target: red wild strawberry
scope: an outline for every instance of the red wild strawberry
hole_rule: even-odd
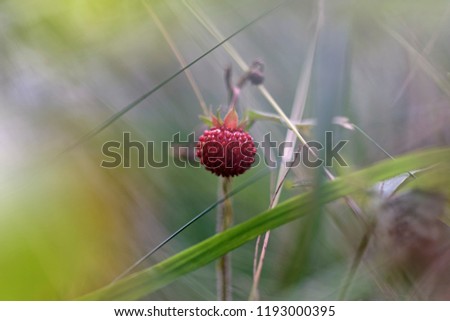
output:
[[[223,124],[217,118],[213,117],[213,126],[210,130],[205,130],[203,134],[199,137],[199,141],[196,148],[197,156],[200,160],[201,164],[209,171],[219,176],[227,177],[231,177],[239,175],[243,173],[249,169],[255,160],[256,148],[252,136],[237,125],[238,121],[236,110],[232,109],[225,118]]]

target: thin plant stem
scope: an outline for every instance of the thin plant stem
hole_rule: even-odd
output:
[[[218,260],[216,271],[217,277],[217,298],[221,301],[228,301],[232,300],[232,282],[231,259],[231,254],[229,252]],[[248,78],[251,72],[246,72],[241,78],[237,85],[238,86],[233,86],[231,78],[231,66],[225,69],[225,81],[227,89],[228,90],[230,99],[229,104],[229,112],[233,111],[237,104],[241,90]],[[226,199],[223,203],[222,207],[217,211],[217,234],[225,231],[232,226],[233,220],[233,211],[232,204],[230,199]],[[224,177],[220,180],[219,199],[228,194],[231,187],[232,177]]]
[[[314,150],[309,147],[307,142],[296,127],[275,100],[269,92],[263,85],[259,85],[258,88],[260,92],[272,107],[279,115],[282,120],[292,131],[299,140],[301,144],[305,145],[308,150],[313,156],[318,157]],[[214,25],[201,10],[199,7],[187,0],[183,0],[187,7],[191,12],[215,38],[219,40],[224,38]],[[249,70],[247,65],[232,45],[228,42],[223,44],[224,48],[236,62],[242,70]],[[357,217],[362,219],[362,212],[357,203],[350,197],[347,196],[343,198],[349,207]],[[334,180],[335,176],[325,167],[323,169],[326,177],[330,180]],[[322,18],[321,13],[323,9],[323,0],[318,2],[319,10],[319,17],[318,21],[320,26]]]
[[[280,116],[281,118],[287,125],[295,134],[301,142],[302,144],[307,145],[307,143],[296,127],[285,113],[269,92],[263,85],[259,85],[258,88],[262,95]],[[184,0],[184,2],[188,8],[192,13],[216,39],[224,39],[224,37],[217,29],[213,24],[199,8],[199,7],[187,0]],[[245,71],[249,69],[249,66],[245,63],[243,59],[239,54],[229,42],[225,42],[223,45],[224,48],[236,62],[241,69]],[[311,153],[314,152],[310,149]],[[280,5],[284,3],[283,1]]]
[[[231,253],[227,253],[218,260],[216,271],[217,275],[217,298],[221,301],[228,301],[232,300],[232,280],[231,257]],[[217,213],[217,234],[225,231],[232,226],[233,220],[233,211],[231,199],[227,198],[222,204],[222,206]],[[219,197],[221,199],[223,195],[227,195],[230,191],[232,182],[231,178],[222,178],[220,182]]]
[[[372,235],[375,227],[375,223],[370,221],[366,232],[361,240],[352,263],[346,277],[345,276],[344,282],[339,295],[339,300],[344,300],[353,280],[358,268],[362,262],[364,254],[367,249]]]
[[[261,275],[265,256],[267,247],[269,242],[270,234],[270,229],[264,234],[264,240],[262,246],[261,251],[258,258],[260,239],[261,241],[261,235],[258,236],[255,247],[253,267],[253,281],[251,291],[250,290],[249,300],[259,300],[260,296],[259,295],[259,282]],[[273,208],[276,201],[278,200],[274,197],[279,193],[288,173],[289,173],[289,169],[285,172],[284,176],[278,184],[271,200],[269,208]],[[300,154],[297,152],[295,162]]]
[[[304,69],[299,80],[294,101],[290,119],[292,122],[297,121],[301,121],[305,107],[311,78],[312,68],[320,30],[323,24],[323,0],[318,1],[318,14],[315,32],[313,37],[313,41],[309,48],[308,55],[306,60]],[[270,208],[275,207],[278,203],[282,185],[287,176],[289,170],[285,165],[288,159],[291,158],[295,147],[296,138],[299,137],[301,142],[305,145],[305,142],[301,140],[301,136],[296,136],[295,132],[289,129],[286,134],[285,142],[292,142],[292,147],[284,148],[283,157],[276,184],[277,187],[275,192],[272,197]],[[255,300],[259,299],[259,292],[258,288],[266,251],[270,237],[270,230],[265,233],[264,240],[257,265],[254,269],[252,288],[250,294],[250,299]],[[255,249],[255,263],[258,255],[259,245]],[[257,241],[260,242],[260,235]],[[266,91],[262,91],[263,95]],[[281,117],[283,116],[279,113]]]
[[[444,27],[450,13],[450,5],[448,5],[443,15],[440,20],[439,26],[436,30],[432,35],[422,51],[423,56],[428,56],[431,52],[436,42],[442,31],[445,27]],[[417,62],[417,58],[412,60],[412,64],[408,73],[400,88],[391,105],[395,106],[403,95],[405,94],[406,90],[411,82],[415,77],[416,72],[418,68]]]
[[[366,138],[371,142],[387,156],[391,159],[394,159],[394,157],[389,153],[369,135],[363,130],[358,126],[354,124],[352,124],[352,128],[353,127],[357,130]],[[416,178],[414,174],[410,171],[408,172],[411,177]]]

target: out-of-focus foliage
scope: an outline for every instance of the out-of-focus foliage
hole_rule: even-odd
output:
[[[136,147],[131,152],[131,168],[101,168],[103,143],[114,140],[122,142],[124,132],[129,132],[133,141],[154,141],[156,161],[162,158],[161,141],[170,141],[178,131],[184,140],[193,131],[198,134],[202,129],[199,103],[186,77],[181,74],[98,134],[67,152],[59,154],[111,116],[180,69],[179,63],[147,10],[148,5],[156,13],[187,62],[191,62],[218,42],[187,8],[189,1],[51,0],[2,0],[0,7],[0,299],[72,299],[105,285],[192,217],[217,199],[217,178],[200,168],[177,168],[169,155],[169,166],[162,168],[138,167]],[[447,1],[371,1],[342,0],[324,2],[324,24],[319,35],[305,117],[317,119],[321,130],[327,128],[326,120],[334,116],[346,116],[394,155],[426,147],[448,145],[450,140],[450,61],[450,10]],[[338,292],[364,229],[344,203],[338,202],[327,207],[308,242],[298,233],[308,224],[299,220],[273,232],[261,281],[261,298],[266,299],[328,299]],[[235,36],[230,42],[249,63],[257,56],[265,61],[265,85],[286,113],[290,113],[317,16],[317,1],[287,1],[281,7]],[[240,71],[224,48],[218,48],[190,68],[206,102],[214,111],[228,102],[223,78],[224,66],[232,64],[236,79]],[[220,1],[195,1],[222,34],[229,35],[275,4],[269,0]],[[210,264],[148,297],[152,299],[214,299],[214,265]],[[332,169],[337,173],[350,172],[387,157],[356,131],[331,126],[337,138],[350,139],[342,153],[350,167]],[[236,224],[268,208],[274,180],[268,177],[233,197]],[[214,213],[210,213],[166,245],[138,269],[160,261],[214,234],[215,226]],[[233,251],[234,294],[236,299],[248,298],[252,275],[253,243]],[[385,289],[371,289],[369,268],[354,280],[350,297],[355,299],[398,298]],[[240,107],[274,113],[270,106],[253,86],[243,92]],[[261,120],[250,129],[256,141],[262,141],[265,133],[271,132],[273,139],[280,141],[285,136],[286,127]],[[293,187],[282,191],[282,199],[308,190],[307,178],[295,171],[287,178]],[[363,196],[356,200],[369,208],[373,199]],[[435,186],[439,174],[428,179],[429,186]],[[236,185],[246,180],[247,174],[236,179]],[[316,139],[322,140],[323,133],[315,131]]]
[[[226,231],[220,233],[144,271],[133,275],[85,296],[81,299],[90,300],[123,300],[138,299],[172,282],[185,274],[195,270],[253,239],[265,231],[276,228],[293,220],[315,214],[314,208],[319,205],[323,205],[342,197],[353,194],[362,188],[367,188],[381,180],[417,167],[421,167],[438,163],[450,156],[450,149],[428,151],[425,153],[408,155],[399,160],[389,160],[325,184],[319,190],[301,194],[288,200],[272,209],[266,211],[249,220]],[[426,193],[415,191],[410,198],[417,202],[411,204],[414,209],[424,205],[430,207],[442,203],[439,196],[438,201]],[[435,219],[441,212],[436,210],[436,217],[430,216],[430,221],[436,221],[443,227],[442,223]],[[392,200],[390,206],[398,205],[397,200]],[[317,199],[314,193],[320,193],[321,197]],[[421,211],[422,219],[428,216]],[[392,221],[386,227],[392,229]],[[443,166],[445,170],[449,170],[449,166]],[[427,232],[427,226],[423,226],[424,231]],[[420,222],[415,228],[420,228]],[[419,264],[427,264],[425,261]],[[426,198],[426,203],[422,198]]]

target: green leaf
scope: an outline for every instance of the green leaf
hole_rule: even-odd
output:
[[[306,193],[296,196],[282,203],[277,206],[223,232],[207,239],[145,270],[138,272],[110,285],[79,298],[83,300],[132,300],[140,298],[161,288],[190,272],[194,271],[242,245],[268,230],[273,229],[314,212],[318,205],[323,205],[355,192],[370,188],[376,183],[406,172],[426,167],[440,163],[448,166],[448,159],[450,159],[450,148],[444,149],[435,149],[414,153],[391,160],[386,160],[364,169],[326,183],[320,186],[320,190]],[[439,164],[434,167],[439,169]],[[320,198],[315,197],[320,194]]]
[[[213,123],[212,119],[210,118],[212,117],[208,117],[204,115],[199,115],[199,119],[206,125],[209,127],[212,127]]]

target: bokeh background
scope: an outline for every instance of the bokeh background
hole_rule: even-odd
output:
[[[228,36],[281,1],[251,0],[148,1],[92,0],[1,0],[0,10],[0,300],[56,300],[73,299],[107,284],[171,233],[217,199],[217,178],[201,168],[178,168],[171,160],[166,168],[138,167],[136,151],[132,152],[131,168],[102,169],[102,144],[112,140],[122,141],[123,132],[130,132],[133,140],[155,142],[155,159],[161,159],[161,141],[170,141],[178,131],[183,138],[193,132],[200,133],[204,126],[199,119],[202,109],[188,79],[182,73],[102,131],[72,148],[77,141],[117,112],[179,70],[180,64],[151,14],[156,14],[185,60],[191,62],[219,42],[189,10],[189,2],[198,7],[223,35]],[[450,138],[450,3],[438,0],[340,1],[323,1],[323,24],[318,36],[304,118],[328,120],[333,116],[346,116],[393,155],[425,147],[449,145]],[[346,205],[336,204],[326,211],[313,235],[302,239],[303,222],[295,222],[273,232],[261,281],[261,298],[270,300],[335,299],[362,232]],[[239,33],[229,41],[248,64],[258,57],[265,61],[265,86],[289,116],[298,84],[314,34],[318,13],[317,1],[286,1],[277,9]],[[224,48],[219,47],[192,66],[190,70],[206,103],[213,111],[227,104],[227,93],[223,78],[224,68],[231,64],[236,79],[242,71]],[[215,298],[214,264],[210,264],[145,298],[159,300],[210,300]],[[275,176],[267,175],[263,180],[241,192],[233,199],[236,224],[258,214],[269,206]],[[137,269],[142,269],[215,234],[215,213],[211,212],[178,236]],[[336,137],[350,140],[343,153],[352,171],[387,157],[359,132],[333,126]],[[236,299],[247,299],[251,287],[254,242],[233,251],[234,295]],[[363,273],[357,277],[350,295],[351,299],[398,298],[385,296],[372,278]],[[255,87],[246,87],[240,101],[240,108],[273,113],[272,107]],[[285,139],[286,127],[272,122],[257,122],[250,131],[258,142],[268,131],[277,142]],[[301,191],[301,178],[291,175],[282,200]],[[235,187],[252,176],[251,171],[235,180]]]

